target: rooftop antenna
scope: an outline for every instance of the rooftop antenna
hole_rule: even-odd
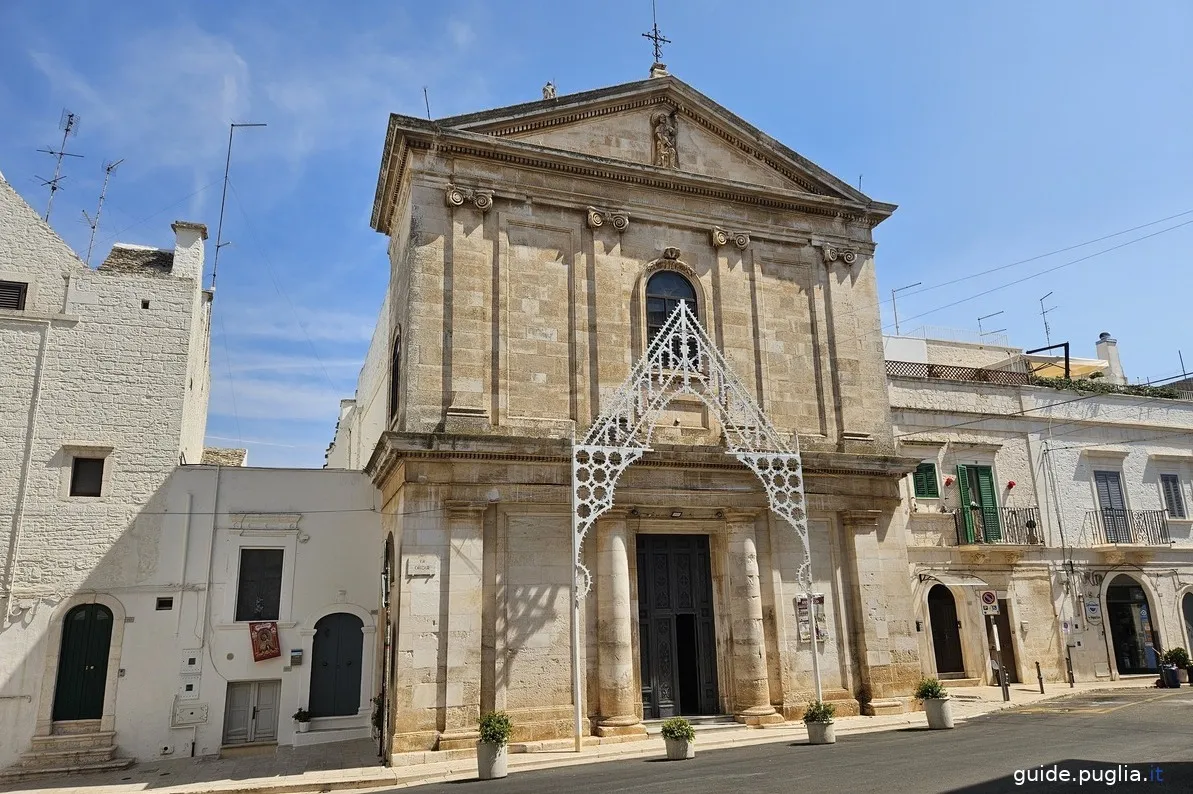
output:
[[[896,336],[900,336],[899,321],[897,312],[896,293],[919,286],[923,283],[921,282],[915,282],[917,283],[894,289],[891,292],[892,309],[894,317]]]
[[[1188,375],[1185,368],[1182,351],[1178,349],[1178,357],[1180,362],[1182,374],[1182,380],[1188,380]]]
[[[426,109],[427,120],[431,120],[432,118],[431,113],[429,105],[429,100],[428,91],[426,86],[423,87],[424,98]]]
[[[1000,311],[977,318],[978,329],[979,331],[979,338],[986,336],[1005,332],[1007,329],[1005,328],[992,331],[983,331],[982,325],[982,321],[1004,314],[1005,310],[1000,310]]]
[[[652,29],[647,33],[641,35],[653,42],[654,67],[663,67],[661,60],[662,44],[668,44],[672,42],[661,34],[657,24],[657,13],[656,0],[652,0]]]
[[[106,196],[106,193],[112,173],[123,161],[123,159],[105,163],[104,167],[105,175],[99,198],[95,218],[91,218],[84,209],[82,213],[91,231],[85,261],[89,266],[96,234]]]
[[[1047,318],[1047,314],[1057,308],[1055,305],[1050,307],[1045,308],[1044,301],[1054,293],[1051,291],[1039,299],[1041,309],[1040,313],[1043,319],[1046,338],[1046,342],[1051,346],[1050,331],[1050,327]]]
[[[858,189],[860,193],[862,190],[862,182],[864,174],[859,174],[858,181]]]
[[[210,289],[215,290],[218,261],[221,248],[228,243],[222,242],[222,225],[224,217],[227,190],[229,178],[231,152],[234,132],[239,128],[246,127],[266,127],[266,123],[231,123],[230,127],[220,209],[219,219],[217,227],[217,237],[213,262],[211,285]]]
[[[53,177],[49,180],[37,176],[43,186],[49,186],[50,192],[44,217],[48,224],[55,194],[61,187],[60,183],[66,178],[61,175],[62,159],[67,156],[80,158],[84,156],[64,151],[68,138],[77,135],[80,118],[77,114],[64,109],[61,116],[59,128],[63,131],[62,142],[56,151],[48,146],[36,151],[52,155],[55,159],[56,163]]]

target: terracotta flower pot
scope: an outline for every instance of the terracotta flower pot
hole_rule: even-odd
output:
[[[927,716],[928,725],[929,729],[954,729],[954,723],[950,698],[929,698],[924,700],[924,709]]]
[[[503,778],[508,775],[508,745],[499,745],[487,742],[477,742],[477,757],[478,779],[485,780]]]
[[[835,743],[836,739],[835,734],[835,725],[831,722],[806,722],[806,727],[808,732],[810,744],[828,744]]]
[[[695,752],[694,742],[682,739],[672,739],[665,739],[667,755],[668,760],[682,760],[694,758]]]

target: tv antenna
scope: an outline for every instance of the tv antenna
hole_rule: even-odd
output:
[[[423,88],[424,99],[426,111],[427,119],[430,120],[432,119],[431,113],[429,105],[429,98],[428,91],[426,85]]]
[[[990,331],[984,331],[982,327],[982,321],[1004,314],[1005,310],[1000,310],[1000,311],[977,318],[978,329],[979,333],[979,338],[986,336],[1006,332],[1006,328]]]
[[[112,173],[123,161],[123,157],[121,160],[105,163],[104,167],[105,175],[94,219],[89,216],[84,209],[82,213],[91,230],[85,262],[89,267],[97,230],[106,196],[106,193]]]
[[[220,249],[227,244],[222,241],[222,225],[224,216],[230,168],[230,161],[234,131],[243,127],[266,127],[266,123],[238,123],[232,122],[230,127],[224,176],[219,218],[217,229],[217,237],[213,262],[211,289],[215,289],[216,278]]]
[[[894,316],[894,320],[896,336],[900,335],[899,323],[897,311],[896,297],[897,293],[906,290],[922,285],[922,282],[915,282],[917,283],[894,289],[892,289],[891,294],[892,309]]]
[[[36,151],[53,156],[56,164],[53,177],[49,180],[37,176],[43,186],[49,186],[50,193],[44,217],[48,224],[55,194],[61,187],[61,183],[65,178],[61,173],[63,158],[68,156],[80,158],[84,156],[66,152],[66,145],[68,138],[77,135],[80,118],[77,114],[64,109],[61,116],[59,128],[63,131],[62,142],[56,151],[48,146]]]
[[[652,28],[650,32],[641,35],[653,42],[654,62],[657,65],[661,65],[662,44],[668,44],[672,42],[661,34],[657,24],[657,15],[656,0],[652,0]]]
[[[1044,304],[1046,299],[1054,293],[1051,291],[1039,299],[1041,309],[1040,313],[1042,317],[1046,336],[1046,342],[1051,346],[1050,331],[1050,327],[1047,318],[1048,313],[1059,307],[1055,305],[1046,308]]]

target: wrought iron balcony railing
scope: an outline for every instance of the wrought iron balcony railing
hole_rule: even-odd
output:
[[[1034,506],[1020,508],[1002,507],[991,513],[980,508],[961,508],[954,512],[958,545],[983,544],[1022,545],[1044,545],[1045,539],[1039,508]],[[966,522],[962,509],[968,509],[972,518],[972,532]]]
[[[1136,545],[1169,545],[1171,541],[1166,511],[1162,510],[1137,511],[1133,510],[1092,509],[1087,511],[1085,522],[1083,536],[1090,539],[1092,545],[1109,545],[1113,544]]]

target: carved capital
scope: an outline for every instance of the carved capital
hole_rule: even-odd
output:
[[[485,189],[472,189],[449,185],[445,190],[445,201],[448,206],[457,207],[462,206],[466,201],[470,201],[476,208],[482,212],[489,210],[493,204],[493,191]]]
[[[732,242],[738,248],[743,250],[749,246],[750,242],[750,238],[747,233],[739,231],[730,231],[714,226],[711,230],[710,234],[712,244],[715,248],[719,248]]]
[[[607,222],[618,232],[624,232],[628,227],[630,219],[627,212],[619,210],[602,210],[592,207],[588,207],[586,213],[586,221],[589,228],[594,229],[601,228]]]
[[[851,266],[856,263],[858,256],[858,252],[854,249],[849,249],[825,244],[821,246],[822,255],[826,264],[831,266],[835,262],[839,261],[843,262],[846,266]]]

